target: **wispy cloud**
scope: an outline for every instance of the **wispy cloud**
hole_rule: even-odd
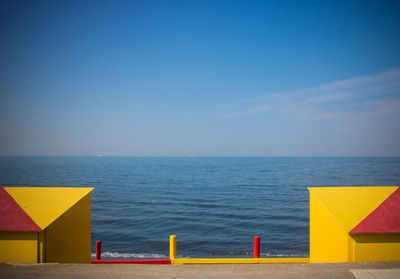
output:
[[[323,118],[336,118],[348,115],[359,116],[398,114],[400,113],[400,69],[396,69],[386,72],[374,75],[360,77],[328,83],[313,87],[300,89],[288,92],[283,92],[273,93],[235,101],[230,103],[220,105],[218,108],[221,118],[242,117],[248,115],[267,113],[294,114],[297,116],[305,116],[322,119]]]

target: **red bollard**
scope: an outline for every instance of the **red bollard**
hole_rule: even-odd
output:
[[[260,258],[260,238],[259,236],[255,236],[254,239],[254,258]]]
[[[96,242],[96,260],[101,260],[101,250],[102,242],[103,241],[99,240],[97,241]]]

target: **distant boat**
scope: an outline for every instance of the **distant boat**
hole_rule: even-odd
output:
[[[103,154],[98,154],[98,157],[103,157]]]

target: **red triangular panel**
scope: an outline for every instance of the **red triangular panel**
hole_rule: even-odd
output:
[[[400,187],[396,190],[381,204],[364,219],[355,227],[350,231],[350,234],[400,234]]]
[[[4,188],[0,188],[0,231],[28,231],[37,232],[42,230],[20,206],[7,192]]]

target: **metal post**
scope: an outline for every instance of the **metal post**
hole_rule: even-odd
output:
[[[170,235],[170,259],[172,260],[176,258],[176,236],[174,235]]]
[[[260,258],[260,238],[259,236],[255,236],[254,239],[254,258]]]
[[[101,250],[102,242],[103,241],[99,240],[97,241],[96,242],[96,260],[101,260]]]

